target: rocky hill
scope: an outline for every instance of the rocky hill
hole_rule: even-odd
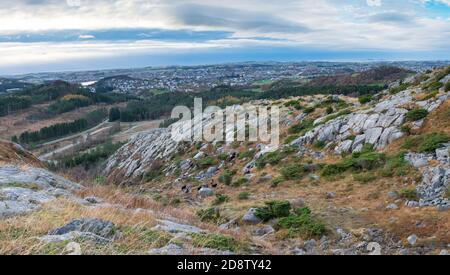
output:
[[[379,94],[360,97],[359,101],[347,96],[308,96],[252,103],[276,104],[282,106],[283,144],[280,148],[248,142],[234,143],[176,143],[169,138],[171,129],[160,129],[138,135],[108,160],[105,173],[111,183],[139,186],[159,199],[172,203],[195,206],[198,217],[213,224],[257,236],[281,246],[290,238],[309,241],[291,248],[291,253],[359,254],[367,252],[367,245],[374,242],[382,247],[385,253],[433,253],[448,246],[450,236],[439,228],[449,224],[449,184],[450,174],[448,158],[450,146],[448,107],[450,102],[449,85],[449,68],[420,75],[393,84]],[[304,216],[298,213],[299,209],[308,213],[311,224],[303,224]],[[291,209],[282,214],[272,213],[276,207]],[[314,231],[322,225],[316,224],[315,218],[322,221],[325,229]],[[437,240],[438,245],[427,243],[429,239]],[[416,238],[421,239],[425,244],[417,245]],[[247,227],[247,223],[259,225]]]
[[[165,129],[156,129],[138,134],[108,159],[95,180],[81,185],[49,171],[46,166],[19,146],[0,141],[0,254],[293,254],[297,255],[314,254],[448,254],[450,242],[450,115],[450,68],[443,68],[391,84],[387,90],[357,98],[341,95],[313,95],[267,100],[256,100],[243,104],[275,105],[281,107],[281,145],[277,147],[269,144],[253,142],[175,142],[170,135],[172,128],[181,126],[176,123]]]

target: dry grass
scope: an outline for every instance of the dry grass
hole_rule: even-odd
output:
[[[67,243],[63,243],[59,245],[47,245],[40,242],[37,238],[46,234],[51,230],[67,223],[74,219],[83,218],[98,218],[110,221],[117,225],[120,231],[124,232],[123,237],[113,243],[101,246],[86,242],[81,245],[86,254],[94,254],[99,253],[104,254],[143,253],[148,249],[152,247],[152,244],[139,245],[142,234],[146,233],[151,227],[155,225],[155,219],[149,212],[141,211],[132,211],[115,207],[85,207],[75,203],[65,200],[58,200],[46,205],[40,210],[27,215],[6,219],[0,221],[0,254],[60,254]],[[142,229],[148,229],[144,232]]]
[[[15,145],[10,142],[0,140],[0,165],[9,165],[13,164],[18,165],[31,165],[37,167],[44,167],[44,165],[35,157],[31,154],[27,152],[15,147]]]

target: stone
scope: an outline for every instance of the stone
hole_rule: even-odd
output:
[[[50,231],[48,235],[64,235],[71,232],[83,232],[90,233],[105,239],[111,239],[115,237],[117,229],[115,225],[111,222],[98,219],[84,218],[82,219],[74,220],[64,226]]]
[[[203,187],[199,190],[199,195],[203,198],[214,196],[214,192],[211,188]]]
[[[335,148],[335,153],[338,154],[346,153],[350,151],[352,147],[353,143],[353,141],[351,140],[346,140],[341,143]]]
[[[394,203],[390,204],[386,207],[386,209],[391,210],[396,210],[400,207],[396,206],[398,205]]]
[[[326,197],[328,199],[332,199],[336,197],[336,193],[332,192],[327,192]]]
[[[293,209],[295,209],[302,208],[306,206],[306,203],[304,199],[302,198],[295,198],[297,199],[293,199],[288,202],[290,202]]]
[[[430,156],[426,154],[421,154],[409,153],[405,155],[405,160],[409,162],[410,164],[416,168],[419,168],[424,167],[428,165],[428,160],[430,157]]]
[[[418,237],[414,234],[415,235],[410,235],[407,239],[408,243],[412,246],[413,246],[417,243],[418,239]]]
[[[198,160],[206,156],[206,154],[202,151],[198,152],[193,158],[194,160]]]
[[[420,203],[416,201],[407,201],[405,205],[408,207],[415,208],[420,207]]]
[[[398,192],[394,191],[390,191],[388,194],[388,197],[393,200],[395,200],[399,198],[399,196]]]
[[[376,145],[383,131],[383,128],[379,128],[381,127],[377,128],[373,128],[369,129],[365,132],[366,142],[367,143],[371,144]]]
[[[442,256],[450,256],[450,254],[448,250],[443,249],[443,250],[440,251],[439,255]]]
[[[99,198],[93,196],[91,197],[86,197],[85,200],[90,203],[93,204],[98,204],[103,202],[103,200]]]
[[[275,232],[274,228],[270,225],[266,225],[264,226],[258,227],[254,230],[253,231],[253,235],[256,236],[265,236],[271,234]]]
[[[152,228],[152,230],[159,231],[163,231],[171,233],[200,233],[204,232],[203,230],[197,227],[189,225],[179,223],[167,220],[156,220],[159,224]]]
[[[250,208],[244,216],[243,215],[242,222],[250,224],[258,224],[262,222],[262,220],[258,217],[255,215],[256,211],[256,208]]]
[[[180,245],[171,243],[161,248],[150,249],[148,253],[152,255],[188,255],[189,253]]]
[[[40,241],[47,244],[52,243],[59,243],[77,240],[82,239],[86,241],[91,241],[95,243],[103,244],[108,243],[112,241],[111,239],[104,238],[95,234],[88,232],[74,231],[59,235],[47,235],[39,238]]]
[[[299,256],[306,255],[306,251],[300,248],[296,248],[292,251],[293,255],[295,255]]]
[[[311,240],[305,241],[303,245],[303,247],[307,252],[311,252],[312,251],[316,248],[317,244],[316,240],[312,239]]]

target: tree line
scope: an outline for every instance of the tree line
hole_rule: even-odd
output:
[[[18,143],[29,145],[30,144],[35,144],[44,142],[52,140],[66,136],[72,134],[78,133],[85,130],[90,128],[100,123],[107,117],[108,113],[106,109],[99,109],[89,113],[83,118],[75,120],[71,122],[60,123],[45,127],[37,131],[31,132],[27,131],[17,136],[12,137],[12,141]]]

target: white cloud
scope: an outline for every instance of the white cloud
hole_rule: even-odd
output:
[[[373,7],[380,7],[382,5],[382,1],[380,0],[367,0],[367,5]]]
[[[79,35],[79,39],[95,39],[95,36],[91,35]]]
[[[400,50],[404,51],[421,50],[447,50],[450,43],[450,14],[446,18],[429,16],[422,4],[432,0],[403,0],[393,1],[371,0],[278,0],[226,0],[109,0],[81,1],[79,6],[75,5],[69,6],[66,1],[48,0],[19,0],[15,1],[0,1],[0,35],[28,32],[42,33],[48,30],[80,30],[86,34],[91,30],[126,28],[162,29],[192,31],[227,31],[232,33],[232,38],[196,43],[175,42],[171,43],[156,41],[103,42],[93,43],[93,36],[88,34],[79,35],[79,39],[87,41],[67,43],[44,43],[12,44],[0,43],[0,54],[3,63],[41,62],[45,60],[87,58],[107,55],[111,56],[150,51],[202,49],[226,47],[245,47],[253,45],[301,47],[324,49],[363,50]],[[275,40],[255,40],[248,37],[257,37],[270,38]],[[438,0],[439,2],[450,5],[450,0]]]

